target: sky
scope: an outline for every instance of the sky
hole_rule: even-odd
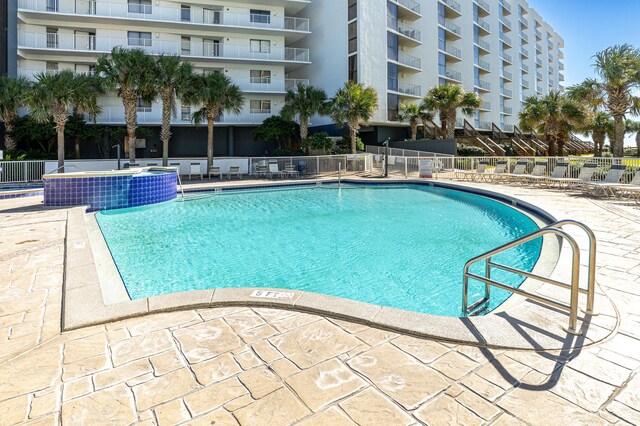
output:
[[[616,44],[628,43],[640,48],[640,0],[528,0],[529,5],[538,11],[543,18],[563,37],[565,44],[564,52],[565,76],[564,86],[568,86],[581,82],[586,78],[595,76],[593,68],[593,56],[596,52]],[[625,146],[635,146],[635,135],[631,135],[625,141]]]

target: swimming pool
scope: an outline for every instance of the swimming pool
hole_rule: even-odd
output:
[[[198,289],[240,287],[270,287],[311,291],[379,305],[438,315],[460,316],[463,266],[468,259],[539,228],[526,214],[494,200],[460,191],[420,185],[359,185],[340,189],[331,186],[225,192],[188,201],[173,201],[157,205],[98,212],[96,218],[131,298],[136,299],[167,293]],[[540,255],[541,240],[535,240],[494,257],[497,261],[530,271]],[[490,308],[494,308],[504,301],[511,293],[493,288]],[[516,286],[523,280],[505,272],[495,271],[493,276]],[[471,283],[470,301],[481,297],[483,286],[479,283]]]

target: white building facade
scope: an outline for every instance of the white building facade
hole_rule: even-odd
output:
[[[379,95],[380,107],[371,122],[373,128],[387,129],[402,138],[406,125],[396,122],[400,102],[419,102],[429,88],[444,82],[462,84],[467,90],[478,92],[484,100],[483,108],[466,119],[479,130],[489,130],[493,122],[507,132],[512,132],[523,98],[561,89],[563,39],[523,0],[238,0],[215,1],[209,0],[9,0],[9,15],[15,15],[14,39],[16,56],[9,59],[9,72],[30,77],[40,72],[63,70],[91,72],[98,56],[117,46],[140,48],[152,54],[178,54],[192,63],[198,72],[223,72],[236,82],[245,93],[246,103],[241,115],[222,115],[217,126],[221,128],[251,129],[282,108],[286,91],[301,83],[323,88],[330,96],[349,79],[375,87]],[[124,125],[123,104],[114,94],[101,99],[103,113],[96,119],[99,124]],[[161,108],[159,102],[141,103],[138,112],[140,126],[156,126],[160,124]],[[194,127],[189,120],[191,110],[178,104],[174,127]],[[316,118],[312,125],[329,127],[328,118]],[[238,137],[246,138],[249,133],[241,130]],[[220,137],[233,138],[229,130]],[[231,148],[218,154],[234,154]]]

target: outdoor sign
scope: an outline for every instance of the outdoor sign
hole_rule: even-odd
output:
[[[260,290],[255,290],[249,295],[252,297],[262,298],[275,299],[290,299],[294,297],[294,293],[290,292],[270,291]]]
[[[420,159],[418,160],[419,172],[419,177],[422,178],[432,178],[433,176],[433,160],[431,159]]]

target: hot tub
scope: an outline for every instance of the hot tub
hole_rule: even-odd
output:
[[[101,172],[85,172],[43,175],[44,187],[44,202],[45,206],[53,207],[88,206],[87,211],[108,210],[154,204],[171,200],[176,198],[177,190],[177,171],[173,168],[152,167],[146,168]]]

